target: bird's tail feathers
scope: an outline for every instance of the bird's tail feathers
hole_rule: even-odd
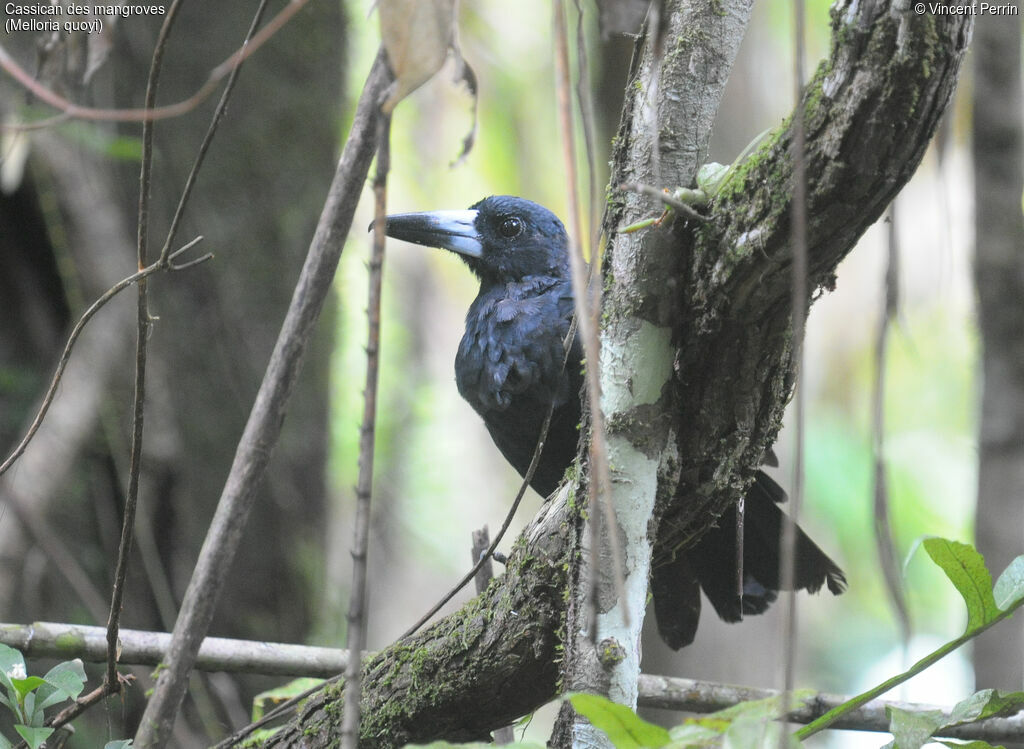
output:
[[[745,501],[742,596],[738,590],[736,562],[736,508],[731,506],[719,519],[717,525],[706,532],[695,546],[680,553],[671,561],[654,568],[652,575],[652,590],[655,600],[655,612],[661,636],[675,650],[693,641],[700,610],[700,597],[694,584],[699,584],[720,618],[728,622],[737,622],[745,616],[764,613],[775,600],[782,587],[780,579],[781,536],[784,515],[778,505],[786,499],[785,492],[770,477],[759,471]],[[795,588],[813,593],[825,586],[836,596],[846,589],[846,579],[841,569],[797,526],[796,549]]]

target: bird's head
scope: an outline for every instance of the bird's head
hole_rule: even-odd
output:
[[[561,277],[568,272],[568,240],[563,224],[554,214],[542,206],[525,199],[511,196],[493,196],[483,199],[466,210],[409,213],[386,216],[385,233],[390,237],[418,244],[447,249],[459,254],[483,284],[502,283],[540,275]]]

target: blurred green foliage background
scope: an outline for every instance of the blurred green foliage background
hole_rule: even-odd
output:
[[[969,271],[970,219],[962,87],[946,127],[897,201],[901,303],[886,362],[885,456],[891,495],[891,516],[898,554],[908,557],[904,580],[912,616],[912,639],[905,653],[881,574],[873,536],[872,399],[878,321],[883,309],[888,229],[881,224],[871,229],[839,269],[836,290],[815,303],[810,319],[803,385],[807,400],[806,448],[807,492],[801,523],[845,569],[851,585],[845,596],[800,597],[800,685],[851,693],[962,630],[964,618],[960,597],[916,547],[925,534],[971,541],[976,480],[977,339]],[[469,532],[483,525],[498,527],[518,485],[469,407],[457,398],[452,367],[463,315],[476,290],[475,281],[455,256],[391,242],[386,262],[381,411],[372,550],[371,647],[387,644],[448,588],[469,564]],[[461,29],[462,50],[480,79],[480,127],[476,145],[465,164],[449,168],[470,123],[470,100],[445,71],[397,107],[393,124],[389,212],[462,208],[489,194],[514,193],[536,200],[565,216],[566,187],[556,120],[549,3],[536,0],[510,4],[491,0],[464,4]],[[328,595],[342,607],[348,572],[347,535],[352,502],[363,370],[365,269],[369,238],[356,230],[350,239],[337,280],[339,315],[332,379],[332,484],[338,536],[328,572]],[[759,1],[719,117],[708,159],[729,163],[758,132],[777,125],[792,106],[792,4],[787,0]],[[773,686],[776,682],[778,623],[772,615],[728,627],[705,615],[694,647],[672,655],[653,636],[645,641],[645,671]],[[601,41],[588,3],[585,17],[598,123],[598,183],[604,188],[609,139],[617,117],[617,98],[606,89],[626,74],[629,43]],[[964,654],[961,659],[892,697],[947,703],[972,687]],[[356,24],[350,91],[357,92],[379,40],[373,18]],[[829,49],[828,2],[808,2],[808,72]],[[788,486],[793,433],[787,426],[776,445],[784,466],[774,474]],[[320,636],[330,640],[341,610],[325,609]],[[532,494],[515,522],[524,524],[541,500]],[[357,228],[371,221],[366,200]]]

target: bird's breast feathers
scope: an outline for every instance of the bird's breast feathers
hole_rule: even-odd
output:
[[[521,282],[505,285],[477,298],[469,310],[465,334],[460,345],[456,361],[456,378],[460,393],[482,415],[537,401],[548,403],[552,397],[564,396],[566,377],[560,366],[563,355],[563,342],[570,321],[563,308],[564,284],[554,279],[527,279]]]

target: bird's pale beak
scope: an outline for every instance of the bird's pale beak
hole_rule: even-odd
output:
[[[447,249],[469,257],[480,258],[484,252],[481,237],[474,224],[478,214],[478,210],[452,210],[448,211],[421,212],[390,215],[386,217],[385,232],[389,237],[422,245]]]

